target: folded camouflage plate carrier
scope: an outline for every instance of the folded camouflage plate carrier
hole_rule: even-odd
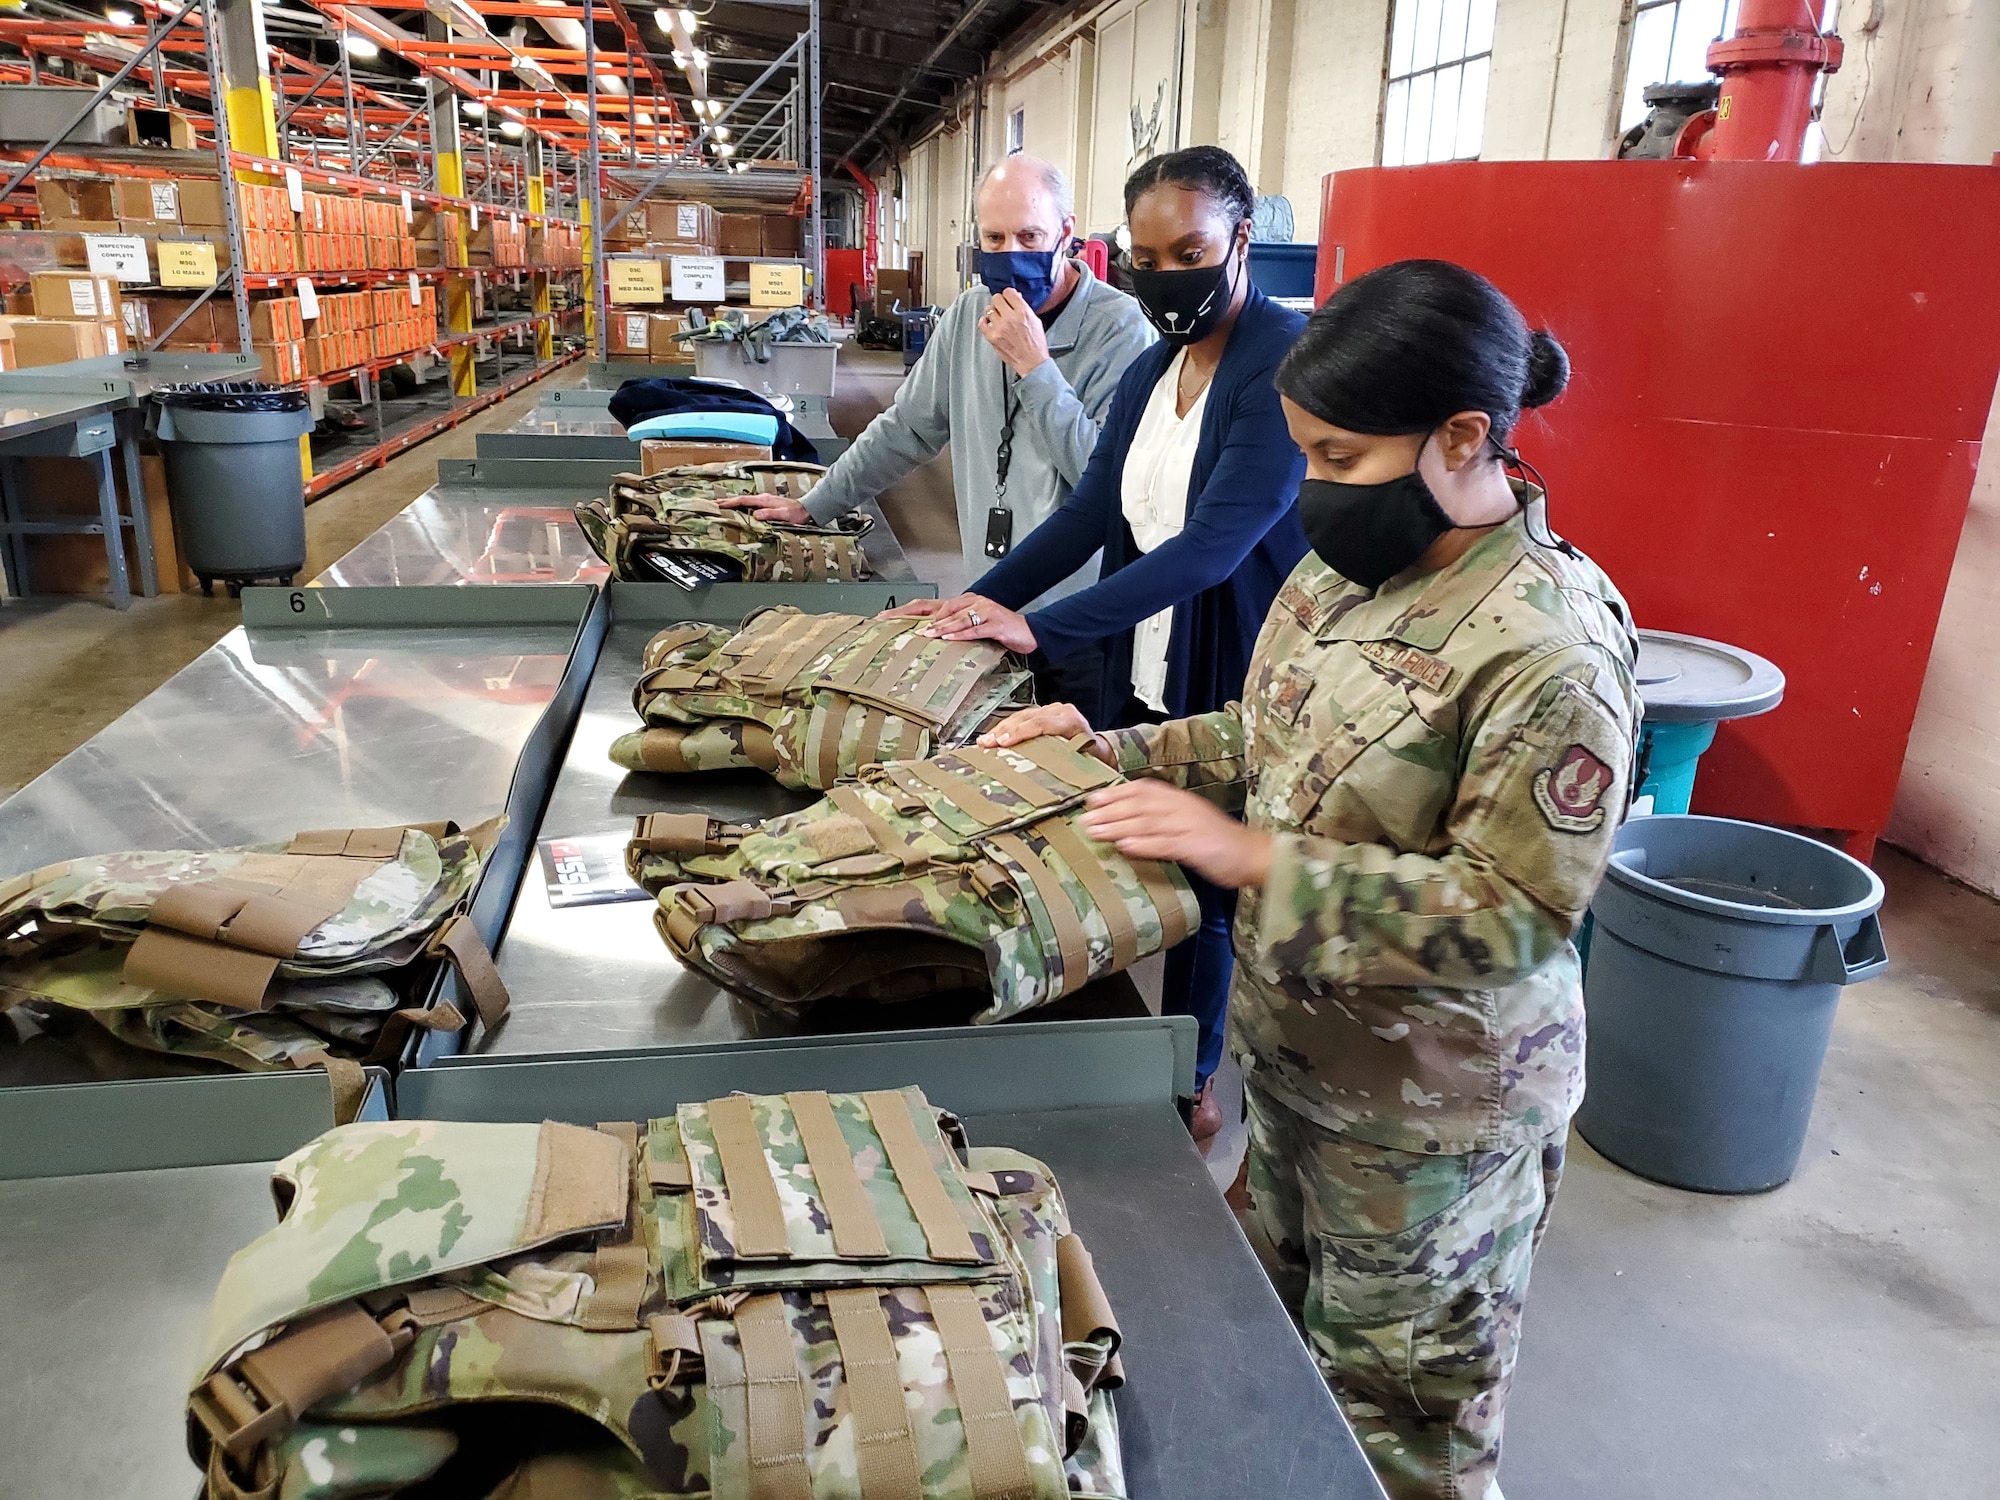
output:
[[[723,627],[686,622],[662,631],[647,645],[632,702],[648,728],[618,738],[610,758],[631,770],[678,772],[755,766],[790,787],[825,790],[878,760],[926,758],[939,748],[967,743],[998,717],[1032,703],[1033,682],[1024,662],[991,643],[926,639],[921,618],[879,619],[837,614],[810,615],[786,605],[753,613],[734,634]]]
[[[1125,1494],[1110,1388],[1119,1383],[1117,1326],[1048,1168],[1011,1149],[954,1150],[958,1128],[912,1088],[861,1094],[732,1095],[639,1125],[375,1122],[334,1129],[278,1164],[273,1180],[282,1222],[231,1259],[215,1299],[190,1402],[189,1443],[212,1500],[339,1500],[402,1495],[578,1500],[711,1496],[716,1500],[1037,1500]]]
[[[86,1013],[117,1038],[138,1048],[253,1071],[324,1066],[333,1076],[338,1108],[358,1103],[361,1061],[387,1061],[413,1026],[458,1030],[466,1023],[455,1008],[416,1009],[437,959],[452,963],[489,1028],[506,1014],[506,994],[483,943],[463,914],[485,861],[507,820],[500,817],[463,832],[453,823],[303,832],[284,842],[210,850],[140,851],[76,858],[0,882],[0,1011],[22,1005]]]
[[[608,498],[577,505],[576,516],[588,540],[621,581],[659,581],[638,554],[644,549],[716,559],[739,567],[743,582],[862,581],[874,576],[859,541],[872,528],[873,518],[853,513],[828,526],[781,524],[757,519],[751,511],[723,508],[722,499],[761,493],[801,498],[826,471],[822,466],[779,462],[737,462],[668,469],[649,476],[622,474],[614,478]]]
[[[1090,790],[1122,780],[1119,773],[1060,739],[1043,737],[1006,750],[964,746],[931,760],[877,764],[815,805],[746,831],[694,813],[641,816],[627,851],[628,871],[659,900],[654,923],[680,961],[770,1008],[793,1015],[816,1001],[846,997],[892,1002],[978,990],[991,996],[976,1022],[1000,1021],[1065,995],[1182,940],[1199,921],[1195,900],[1177,864],[1127,858],[1082,834],[1077,821]]]

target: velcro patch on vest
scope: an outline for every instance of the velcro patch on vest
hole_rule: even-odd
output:
[[[1319,610],[1318,601],[1312,592],[1289,580],[1281,588],[1276,600],[1277,606],[1287,611],[1300,624],[1309,629],[1316,628]]]
[[[859,820],[847,814],[837,814],[808,824],[802,831],[818,857],[817,863],[824,863],[859,854],[876,852],[875,839]]]
[[[1362,656],[1387,670],[1408,678],[1434,693],[1442,693],[1450,682],[1455,669],[1439,658],[1413,648],[1390,641],[1368,641],[1360,644],[1359,651]]]

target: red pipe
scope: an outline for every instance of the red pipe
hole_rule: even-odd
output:
[[[861,184],[865,201],[865,223],[863,257],[863,276],[868,295],[872,298],[876,282],[878,247],[877,212],[879,195],[875,181],[847,160],[843,165],[849,174]]]
[[[1706,57],[1708,68],[1723,79],[1713,127],[1701,153],[1716,159],[1799,162],[1811,113],[1811,96],[1818,74],[1838,69],[1844,48],[1839,37],[1820,32],[1826,0],[1742,0],[1735,36],[1711,44]]]

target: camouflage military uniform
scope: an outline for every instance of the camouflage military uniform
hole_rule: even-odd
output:
[[[627,474],[615,476],[608,497],[579,504],[574,512],[589,542],[622,581],[659,581],[642,557],[646,551],[705,558],[733,566],[749,582],[862,581],[874,575],[859,540],[873,527],[871,516],[847,515],[828,525],[760,521],[751,510],[724,508],[722,499],[761,494],[803,498],[827,471],[815,464],[734,462],[671,469],[646,476]]]
[[[1268,882],[1240,895],[1230,1036],[1247,1063],[1252,1134],[1250,1176],[1257,1226],[1283,1268],[1303,1283],[1306,1332],[1393,1497],[1496,1497],[1500,1426],[1530,1259],[1559,1172],[1563,1134],[1583,1087],[1583,1010],[1573,935],[1601,875],[1624,805],[1640,708],[1623,603],[1594,564],[1529,542],[1525,517],[1515,517],[1442,571],[1363,591],[1308,555],[1282,589],[1261,633],[1241,703],[1205,716],[1114,733],[1118,761],[1243,808],[1247,823],[1276,835]]]
[[[854,1094],[734,1095],[638,1125],[387,1122],[336,1129],[290,1155],[273,1173],[282,1222],[232,1259],[216,1295],[190,1397],[190,1443],[210,1500],[312,1500],[411,1493],[573,1500],[1048,1500],[1125,1494],[1111,1391],[1120,1383],[1118,1327],[1048,1168],[1007,1148],[964,1148],[955,1122],[906,1089]]]

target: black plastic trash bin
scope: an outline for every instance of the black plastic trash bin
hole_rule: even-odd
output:
[[[1877,913],[1885,892],[1875,872],[1845,854],[1808,838],[1755,824],[1698,816],[1649,816],[1626,824],[1593,907],[1596,929],[1586,981],[1587,1092],[1575,1125],[1591,1146],[1619,1166],[1672,1186],[1722,1193],[1757,1192],[1786,1182],[1797,1167],[1841,987],[1880,973],[1888,964]]]
[[[158,392],[151,430],[162,445],[180,555],[208,594],[215,579],[224,580],[232,597],[248,582],[269,578],[288,585],[305,564],[304,483],[299,440],[314,424],[304,391],[252,382],[218,382],[165,388]]]

